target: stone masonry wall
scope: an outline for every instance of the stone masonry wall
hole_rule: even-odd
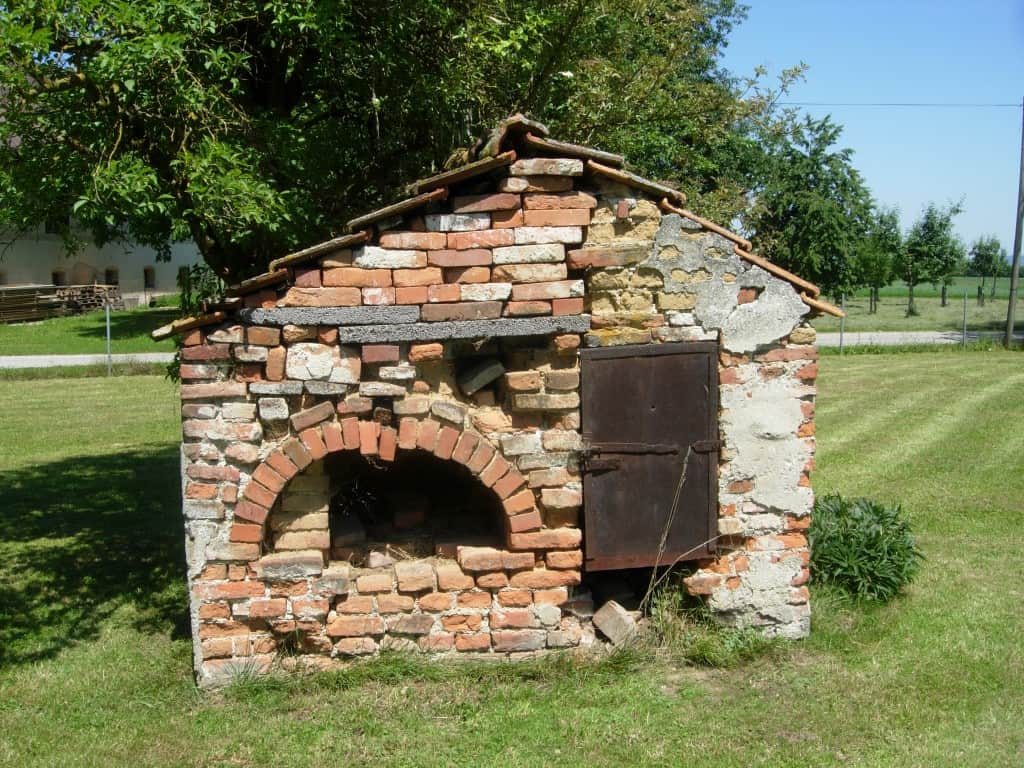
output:
[[[802,320],[808,309],[791,287],[736,255],[733,244],[624,187],[587,178],[579,160],[528,158],[454,190],[446,201],[379,226],[365,246],[332,252],[288,272],[286,280],[248,295],[236,320],[188,333],[182,349],[183,493],[197,675],[202,683],[216,682],[240,663],[264,667],[293,654],[318,667],[393,646],[432,652],[512,654],[585,644],[595,637],[572,591],[581,581],[579,347],[711,339],[721,344],[720,557],[701,563],[687,583],[729,622],[795,638],[808,632],[806,527],[812,498],[807,477],[813,462],[814,336]],[[369,570],[330,560],[331,538],[324,503],[324,459],[337,451],[353,451],[386,463],[403,451],[425,451],[467,467],[501,499],[505,540],[502,547],[465,546],[431,557]]]

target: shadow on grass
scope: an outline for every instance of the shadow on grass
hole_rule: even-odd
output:
[[[140,630],[188,635],[188,620],[180,495],[178,450],[173,446],[154,451],[130,451],[105,455],[78,457],[0,474],[4,501],[0,514],[0,666],[27,663],[51,657],[68,645],[98,636],[105,621],[122,606],[132,605],[131,620]]]
[[[148,335],[151,331],[180,317],[180,311],[176,308],[161,308],[157,309],[116,312],[111,312],[111,340],[130,339]],[[105,338],[106,331],[104,315],[101,311],[87,316],[95,322],[89,324],[85,324],[76,331],[78,336],[93,338]]]

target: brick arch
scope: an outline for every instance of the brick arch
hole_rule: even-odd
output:
[[[266,521],[275,502],[291,480],[315,461],[344,450],[358,450],[360,454],[391,462],[400,450],[418,450],[428,452],[441,459],[454,461],[464,466],[484,485],[497,495],[505,512],[505,535],[535,532],[541,530],[541,518],[534,493],[526,487],[526,479],[502,455],[496,446],[479,433],[429,418],[403,417],[398,428],[382,427],[377,422],[350,417],[326,421],[307,428],[283,441],[254,470],[241,498],[235,506],[230,538],[232,542],[261,543],[264,539]]]

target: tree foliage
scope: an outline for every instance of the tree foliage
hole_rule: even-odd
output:
[[[807,116],[790,136],[772,142],[762,186],[758,189],[756,202],[747,220],[757,247],[783,266],[819,284],[823,291],[833,295],[852,290],[859,282],[855,257],[863,243],[872,219],[872,203],[870,194],[860,174],[852,165],[852,150],[835,148],[842,129],[828,117],[817,120]]]
[[[996,236],[979,237],[972,245],[970,251],[970,260],[969,264],[971,273],[982,277],[981,289],[984,289],[986,277],[992,277],[992,283],[993,297],[997,278],[1001,276],[1007,262],[1006,253]]]
[[[952,276],[962,272],[965,262],[965,247],[953,230],[953,218],[963,211],[959,203],[943,207],[929,202],[918,220],[913,225],[907,237],[905,246],[894,263],[895,274],[908,285],[908,314],[916,314],[914,295],[915,286],[922,283],[945,284]]]
[[[144,3],[112,3],[99,0],[13,0],[0,4],[0,80],[5,120],[0,121],[0,225],[26,231],[44,221],[67,221],[70,214],[98,242],[124,239],[162,249],[172,240],[194,239],[206,260],[224,278],[260,272],[271,257],[337,233],[348,218],[399,194],[402,183],[437,170],[454,147],[469,145],[482,129],[517,110],[548,122],[557,136],[626,153],[640,172],[678,184],[707,215],[728,221],[741,212],[762,165],[759,136],[784,134],[786,125],[761,77],[739,82],[720,69],[720,55],[731,29],[745,14],[734,0],[640,0],[625,7],[610,0],[507,0],[493,4],[468,0],[385,0],[375,3],[299,0],[156,0]],[[66,243],[74,250],[77,229],[66,228]],[[783,74],[782,87],[799,74],[798,68]]]
[[[903,248],[903,239],[900,227],[898,210],[890,208],[876,208],[869,221],[866,234],[857,253],[856,262],[860,282],[869,288],[869,313],[876,313],[880,289],[890,284],[893,278],[893,264]]]

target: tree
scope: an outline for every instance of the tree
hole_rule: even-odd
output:
[[[234,279],[263,270],[272,257],[338,233],[347,219],[401,194],[401,183],[439,170],[453,148],[471,144],[481,131],[516,110],[549,122],[557,136],[628,153],[637,170],[684,187],[707,214],[729,221],[743,209],[763,155],[755,133],[785,133],[787,120],[775,110],[776,91],[766,90],[761,77],[739,82],[721,69],[719,60],[730,30],[745,14],[734,0],[640,0],[625,9],[610,0],[512,0],[498,5],[470,0],[387,0],[381,3],[241,0],[157,0],[145,3],[36,1],[0,3],[0,86],[4,114],[0,124],[0,225],[24,231],[46,221],[69,221],[70,214],[98,242],[124,239],[166,250],[170,240],[192,239],[219,276]],[[75,250],[77,229],[64,227],[67,249]],[[800,68],[784,73],[781,88],[800,74]]]
[[[871,222],[872,204],[869,192],[861,176],[851,164],[851,149],[834,149],[842,130],[828,117],[818,120],[807,116],[790,137],[777,141],[770,151],[764,183],[757,191],[755,204],[746,221],[757,247],[783,266],[819,284],[824,292],[835,295],[852,290],[859,281],[855,260]]]
[[[979,237],[971,246],[970,255],[970,264],[971,270],[982,278],[981,290],[984,291],[986,277],[992,277],[991,298],[995,297],[996,281],[1003,266],[1006,262],[1006,253],[995,236]]]
[[[903,247],[898,210],[890,208],[878,208],[874,212],[869,222],[866,235],[857,254],[857,265],[860,281],[869,288],[869,313],[876,313],[879,299],[879,289],[890,284],[893,277],[893,264]]]
[[[907,237],[905,246],[894,263],[895,274],[908,285],[908,315],[917,315],[914,297],[914,287],[921,283],[941,284],[962,267],[965,256],[965,246],[953,232],[953,218],[963,211],[959,204],[952,204],[945,208],[929,203],[918,220],[913,225]]]

